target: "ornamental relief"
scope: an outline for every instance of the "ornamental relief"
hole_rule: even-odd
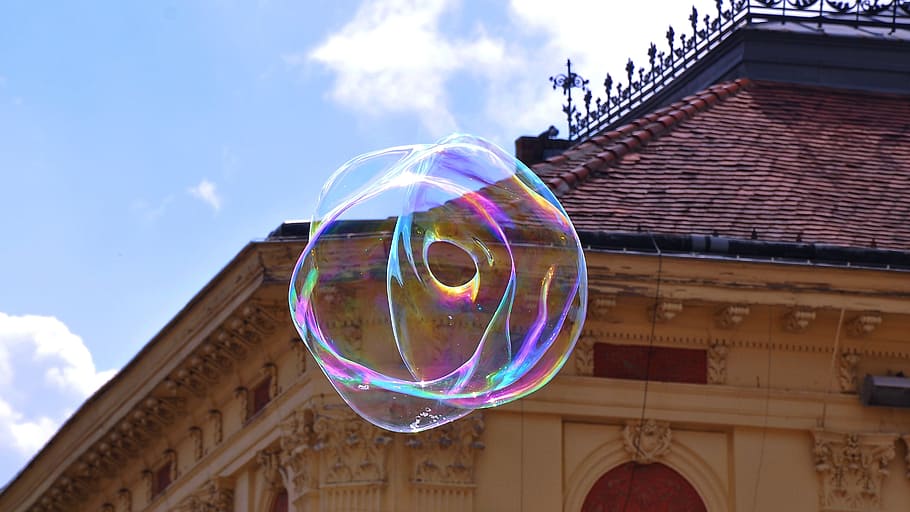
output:
[[[234,508],[234,496],[233,487],[229,481],[221,478],[216,478],[206,482],[197,490],[191,495],[181,501],[177,508],[177,512],[233,512]]]
[[[377,483],[386,481],[386,463],[392,438],[389,433],[363,420],[351,411],[347,410],[330,416],[322,414],[317,410],[313,424],[314,451],[321,454],[322,463],[320,471],[323,484],[346,483]]]
[[[478,411],[465,418],[439,427],[408,436],[403,443],[410,448],[412,460],[411,479],[415,482],[439,484],[454,484],[469,485],[474,484],[474,469],[476,452],[485,448],[481,439],[484,429],[483,415]]]
[[[725,344],[719,343],[715,343],[708,348],[707,355],[707,384],[725,384],[727,379],[727,357],[729,349]]]
[[[593,337],[587,334],[583,334],[578,340],[574,349],[574,356],[576,372],[580,376],[592,376],[594,367],[593,358],[593,346],[594,344]]]
[[[814,433],[814,443],[813,452],[816,470],[821,480],[820,495],[821,511],[862,511],[879,510],[881,506],[881,491],[883,482],[888,473],[887,467],[896,454],[895,447],[896,435],[886,434],[845,434],[820,431]]]
[[[115,477],[127,463],[136,459],[155,439],[159,438],[186,414],[187,401],[191,396],[206,397],[211,385],[219,381],[237,362],[245,357],[269,335],[275,332],[285,308],[284,304],[251,300],[241,306],[208,336],[200,342],[197,348],[171,373],[161,380],[153,392],[143,397],[129,410],[116,420],[115,426],[103,434],[97,442],[85,447],[75,463],[64,469],[63,475],[49,485],[48,490],[36,497],[32,509],[44,511],[76,507],[88,497],[96,494],[101,479]],[[219,444],[223,438],[221,412],[212,408],[207,424],[195,426],[187,433],[193,445],[192,457],[196,462],[204,455],[206,446]],[[150,494],[151,475],[143,475],[144,480],[145,494]],[[129,510],[118,497],[114,510]],[[204,434],[211,431],[211,442]],[[127,503],[133,498],[125,494]],[[273,386],[277,386],[277,379],[273,379]]]
[[[643,423],[637,420],[627,421],[622,433],[623,446],[634,462],[641,464],[650,464],[657,461],[668,453],[671,447],[672,435],[668,422],[658,422],[652,419],[647,419]]]
[[[302,494],[318,486],[318,461],[314,450],[315,436],[313,428],[313,411],[305,408],[299,408],[288,417],[283,420],[280,426],[281,433],[280,444],[280,463],[285,469],[289,487],[296,494]]]
[[[858,384],[858,375],[857,370],[860,356],[857,352],[843,352],[839,358],[838,370],[837,377],[840,391],[844,393],[853,393],[857,392]]]

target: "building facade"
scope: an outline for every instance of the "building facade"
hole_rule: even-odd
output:
[[[125,368],[86,403],[0,495],[0,510],[13,512],[266,511],[658,511],[899,511],[910,507],[910,408],[902,390],[910,367],[910,91],[910,60],[889,58],[906,54],[908,3],[888,3],[892,11],[828,12],[822,2],[803,2],[802,21],[759,9],[775,2],[735,2],[686,42],[651,61],[655,88],[629,74],[628,94],[589,115],[569,119],[571,143],[525,141],[524,147],[559,147],[559,153],[537,163],[531,154],[522,155],[559,196],[580,232],[589,271],[588,319],[570,360],[550,385],[520,401],[474,413],[454,423],[417,434],[391,434],[359,419],[339,398],[297,336],[286,308],[291,270],[307,241],[308,225],[289,223],[243,249]],[[375,318],[341,314],[336,325],[368,344]],[[836,60],[828,49],[856,48],[864,65]],[[782,46],[793,49],[775,65],[764,51]],[[848,14],[870,22],[859,28],[841,22]],[[883,36],[857,38],[857,29]]]

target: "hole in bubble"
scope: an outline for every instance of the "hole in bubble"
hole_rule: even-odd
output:
[[[465,285],[475,276],[477,269],[470,255],[462,248],[452,243],[444,241],[436,241],[429,246],[427,254],[427,266],[437,281],[448,287],[457,287]]]

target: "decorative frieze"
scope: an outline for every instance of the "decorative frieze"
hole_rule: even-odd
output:
[[[652,312],[654,319],[658,322],[668,322],[676,317],[680,313],[682,312],[683,304],[677,301],[661,301],[653,307]]]
[[[710,346],[707,352],[707,380],[708,384],[725,384],[727,376],[727,356],[729,349],[727,345],[720,343],[715,343]]]
[[[469,485],[474,484],[474,467],[476,452],[485,448],[482,439],[484,427],[483,415],[478,411],[463,419],[432,429],[408,436],[404,444],[411,449],[413,463],[411,477],[414,482],[441,484],[454,484]]]
[[[821,511],[870,511],[879,510],[881,506],[881,492],[884,479],[888,474],[887,467],[896,454],[895,447],[896,435],[886,434],[876,434],[836,433],[817,430],[814,434],[814,443],[813,452],[816,470],[821,480],[820,495]]]
[[[636,420],[627,421],[622,432],[623,446],[634,462],[641,464],[649,464],[655,462],[670,451],[672,439],[672,435],[669,424],[665,422],[658,422],[652,419],[648,419],[643,422]]]
[[[378,483],[386,481],[386,463],[392,438],[388,433],[374,426],[347,410],[335,410],[332,416],[324,415],[318,410],[313,424],[314,450],[322,454],[322,465],[320,469],[322,484],[364,483]]]
[[[805,331],[816,318],[816,314],[813,310],[805,308],[794,308],[788,312],[785,318],[785,322],[784,327],[786,331],[797,333]]]
[[[318,486],[317,474],[318,468],[318,458],[315,452],[314,413],[310,408],[298,408],[280,424],[281,437],[280,442],[281,464],[285,470],[290,490],[297,495],[301,495]]]
[[[750,307],[743,305],[729,305],[721,310],[716,317],[716,323],[720,328],[727,329],[737,328],[750,313]]]
[[[840,391],[844,393],[854,393],[857,391],[858,379],[857,369],[860,358],[860,354],[852,352],[845,352],[840,354],[837,374],[839,387]]]
[[[590,319],[597,320],[604,318],[616,305],[616,296],[597,294],[591,294],[588,303],[588,314]]]
[[[589,376],[593,375],[594,364],[593,349],[594,342],[593,337],[586,335],[582,335],[577,342],[574,351],[574,356],[576,371],[577,375],[584,376]]]
[[[230,481],[222,478],[215,478],[206,482],[191,495],[181,501],[177,508],[177,512],[234,512],[234,495],[233,486]]]
[[[871,333],[881,325],[882,321],[882,316],[877,313],[864,313],[854,318],[849,324],[848,330],[850,334],[855,337],[862,337]]]

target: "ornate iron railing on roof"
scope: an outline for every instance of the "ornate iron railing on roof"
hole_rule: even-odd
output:
[[[587,81],[572,70],[571,61],[567,61],[567,73],[550,77],[554,90],[559,88],[568,99],[562,110],[567,118],[570,141],[586,138],[626,115],[659,92],[670,82],[697,62],[701,56],[717,45],[740,26],[765,22],[793,22],[822,25],[842,25],[882,29],[890,33],[900,30],[910,30],[910,0],[853,0],[847,1],[821,0],[716,0],[716,12],[701,16],[694,6],[689,17],[690,31],[678,34],[671,25],[665,35],[669,48],[658,51],[656,44],[651,43],[648,52],[648,67],[637,66],[631,58],[627,61],[625,82],[617,81],[608,73],[603,83],[605,98],[594,98]],[[572,88],[582,89],[584,113],[572,99]]]

